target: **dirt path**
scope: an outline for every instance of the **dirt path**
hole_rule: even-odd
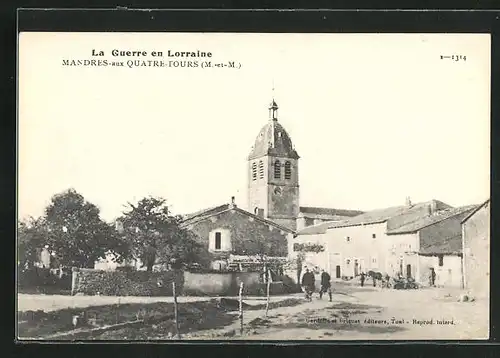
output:
[[[240,323],[236,321],[218,331],[203,331],[183,338],[188,339],[209,339],[215,336],[219,339],[270,340],[375,340],[484,339],[488,337],[488,302],[482,301],[464,303],[456,301],[456,292],[449,293],[444,290],[397,290],[363,289],[353,293],[335,293],[332,304],[325,299],[319,300],[315,297],[312,302],[304,302],[298,306],[277,308],[269,311],[269,315],[265,318],[265,310],[248,311],[244,313],[244,335],[240,336]]]
[[[146,296],[142,297],[134,296],[80,296],[58,295],[30,294],[18,294],[17,305],[17,310],[20,312],[31,310],[33,311],[40,310],[47,312],[68,308],[83,308],[93,306],[101,306],[114,304],[143,303],[145,304],[157,302],[166,302],[173,303],[173,297],[150,297]],[[214,297],[188,296],[178,296],[178,303],[191,302],[208,301]],[[260,297],[246,296],[243,300],[249,304],[260,304],[265,303],[265,297]],[[272,300],[289,298],[294,296],[273,296]],[[236,300],[237,297],[230,297]]]

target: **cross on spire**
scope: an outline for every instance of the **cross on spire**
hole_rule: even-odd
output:
[[[275,101],[274,96],[274,78],[272,81],[272,99],[271,103],[269,107],[269,119],[272,120],[277,121],[277,114],[278,106]]]

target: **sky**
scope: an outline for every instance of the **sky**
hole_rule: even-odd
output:
[[[73,188],[99,207],[103,219],[112,220],[121,214],[127,202],[135,202],[146,196],[164,196],[176,215],[226,203],[235,195],[237,206],[247,208],[247,157],[259,131],[268,122],[268,106],[273,96],[279,106],[279,121],[289,133],[299,155],[300,205],[364,210],[403,205],[407,196],[414,202],[437,199],[454,206],[480,203],[489,197],[490,160],[490,37],[485,34],[280,34],[70,33],[21,33],[19,41],[18,217],[40,216],[54,194]],[[92,49],[106,53],[99,59],[116,60],[111,54],[111,50],[178,51],[210,51],[213,63],[233,61],[242,68],[78,67],[62,66],[62,60],[92,59]],[[440,59],[440,55],[463,55],[467,60]]]

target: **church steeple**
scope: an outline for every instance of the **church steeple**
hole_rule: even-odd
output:
[[[255,140],[255,143],[248,157],[248,210],[289,228],[295,230],[299,210],[298,155],[286,130],[278,120],[277,110],[278,106],[273,97],[269,107],[269,122],[263,126]]]

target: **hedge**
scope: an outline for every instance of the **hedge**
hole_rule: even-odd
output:
[[[72,294],[97,295],[97,294],[109,296],[170,296],[173,294],[172,289],[172,282],[176,281],[176,287],[181,294],[183,288],[184,278],[182,271],[149,272],[145,271],[108,271],[89,269],[83,269],[73,268],[73,275]]]

